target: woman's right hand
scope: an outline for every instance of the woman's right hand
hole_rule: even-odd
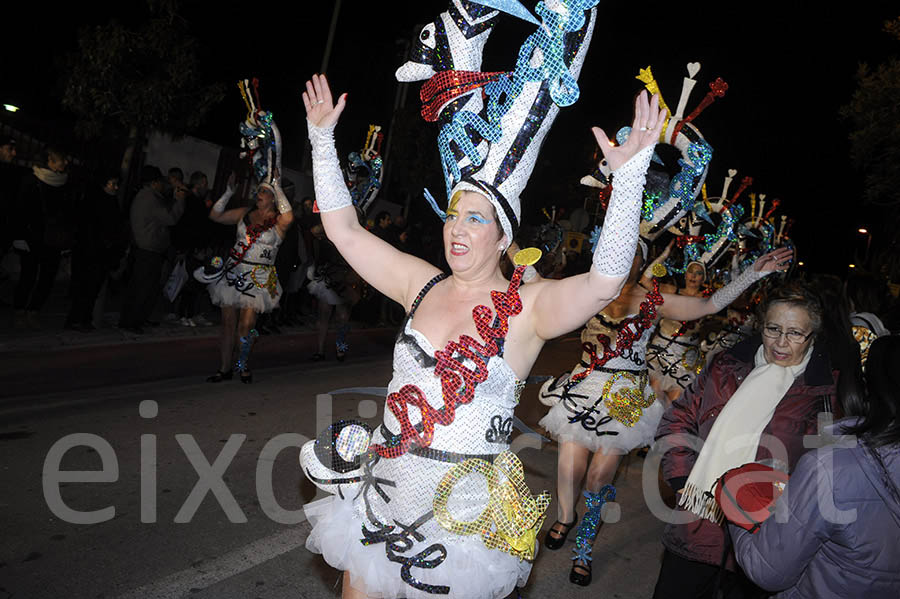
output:
[[[302,95],[304,104],[309,122],[316,127],[327,128],[335,125],[346,104],[347,93],[342,94],[339,98],[336,105],[333,102],[331,91],[325,76],[315,74],[311,80],[306,82],[306,90]]]

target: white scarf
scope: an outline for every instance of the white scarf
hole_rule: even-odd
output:
[[[35,165],[33,168],[33,173],[39,180],[52,187],[60,187],[66,184],[68,173],[58,173],[47,168],[40,167]]]
[[[778,405],[796,378],[804,372],[814,349],[811,343],[801,363],[786,367],[767,363],[764,354],[764,346],[760,345],[754,357],[754,368],[727,402],[715,420],[707,438],[692,469],[679,502],[681,507],[701,517],[717,523],[723,519],[723,515],[712,494],[714,483],[728,470],[755,461],[762,432],[771,420]]]

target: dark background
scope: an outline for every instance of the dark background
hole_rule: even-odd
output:
[[[851,98],[859,62],[878,63],[895,51],[896,43],[881,28],[900,11],[889,2],[860,2],[837,9],[813,2],[742,2],[642,3],[606,0],[598,4],[598,26],[580,78],[581,98],[573,107],[562,110],[542,152],[530,184],[523,196],[523,218],[534,221],[543,205],[571,203],[578,206],[585,191],[576,181],[590,170],[594,144],[588,126],[600,125],[610,134],[629,121],[632,97],[643,85],[634,78],[640,68],[651,65],[669,106],[676,107],[688,61],[703,63],[686,114],[698,104],[716,77],[723,77],[730,89],[694,122],[716,151],[707,181],[710,196],[717,196],[728,168],[739,170],[732,192],[743,176],[754,177],[752,191],[783,200],[781,211],[796,220],[792,234],[811,270],[845,273],[848,258],[864,241],[855,229],[874,225],[880,214],[861,205],[861,177],[849,163],[848,125],[837,112]],[[321,66],[333,4],[302,2],[233,4],[182,2],[179,11],[200,44],[205,81],[222,81],[229,89],[221,103],[209,113],[195,135],[225,145],[238,145],[237,124],[246,110],[235,83],[241,77],[258,77],[263,107],[274,112],[283,134],[287,166],[299,167],[306,132],[300,94],[305,80]],[[393,72],[403,61],[403,43],[447,6],[443,1],[368,2],[344,0],[327,72],[335,90],[349,92],[349,103],[336,136],[341,156],[362,144],[368,123],[390,124],[396,89]],[[39,4],[35,8],[7,7],[0,98],[64,129],[72,124],[60,107],[60,73],[66,55],[76,50],[78,27],[117,19],[128,25],[146,17],[146,8],[142,2]],[[519,45],[534,27],[509,16],[499,22],[486,47],[483,71],[512,69]],[[434,142],[425,161],[405,166],[401,158],[388,162],[389,169],[421,169],[422,186],[442,190]],[[410,86],[404,118],[410,120],[418,109],[418,83]],[[400,195],[413,192],[393,183],[388,198],[403,203]],[[434,127],[418,121],[418,131],[434,140]],[[416,195],[416,215],[428,213]]]

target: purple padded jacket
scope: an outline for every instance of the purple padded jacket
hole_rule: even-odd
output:
[[[730,530],[737,559],[748,577],[766,590],[779,592],[775,596],[782,599],[853,599],[897,599],[900,595],[900,446],[892,445],[874,449],[861,443],[854,446],[810,451],[801,458],[792,474],[785,493],[777,504],[775,515],[768,519],[755,535],[730,524]]]

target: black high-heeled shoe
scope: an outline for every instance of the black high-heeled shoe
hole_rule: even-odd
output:
[[[210,376],[206,378],[206,382],[211,383],[218,383],[224,380],[231,380],[233,375],[233,370],[224,371],[218,370],[215,374]]]
[[[248,370],[242,370],[240,373],[240,381],[245,384],[252,384],[252,373]]]
[[[568,535],[572,529],[578,522],[578,516],[576,512],[574,520],[570,523],[563,523],[557,520],[550,528],[545,536],[544,545],[548,550],[559,550],[565,543]]]
[[[570,582],[584,587],[589,586],[592,580],[592,567],[590,559],[589,557],[588,560],[576,560],[570,572]]]

